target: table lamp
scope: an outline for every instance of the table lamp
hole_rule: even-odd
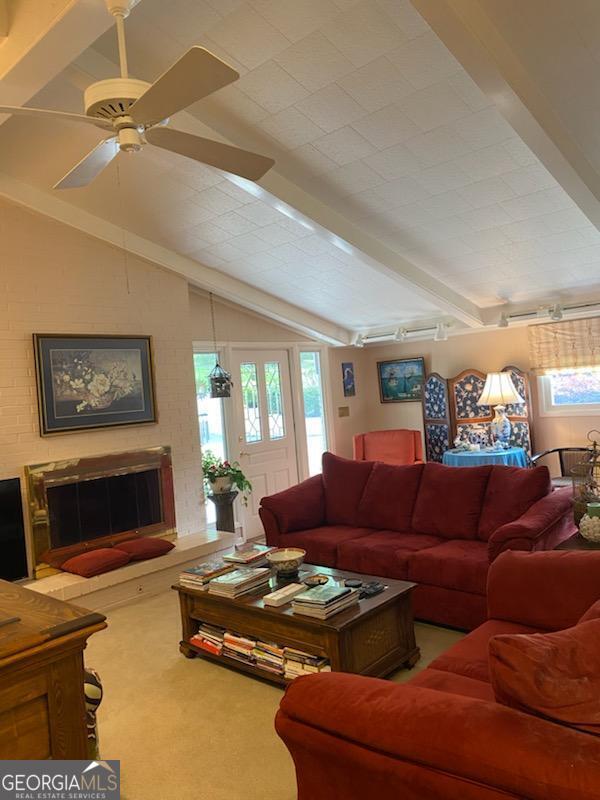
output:
[[[485,405],[494,407],[495,416],[490,425],[490,430],[493,440],[505,446],[509,444],[511,429],[511,423],[505,413],[506,405],[511,404],[524,404],[524,400],[519,394],[508,371],[499,373],[488,373],[483,390],[477,402],[481,406]]]

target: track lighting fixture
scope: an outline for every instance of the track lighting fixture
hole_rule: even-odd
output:
[[[554,304],[549,310],[549,316],[552,321],[558,321],[562,320],[563,316],[563,310],[561,304]]]
[[[498,325],[499,328],[507,328],[509,325],[509,320],[506,314],[502,313],[499,320]]]
[[[397,342],[403,342],[406,340],[408,331],[404,328],[399,328],[395,331],[394,336],[394,341]]]

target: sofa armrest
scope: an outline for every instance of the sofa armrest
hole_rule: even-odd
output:
[[[335,673],[298,678],[288,688],[276,720],[276,729],[292,753],[296,766],[300,800],[341,797],[347,800],[363,800],[367,796],[376,796],[381,800],[444,797],[525,797],[535,800],[600,800],[600,739],[514,710],[498,704],[439,691],[346,674]],[[497,791],[477,793],[472,784]]]
[[[316,475],[288,489],[273,495],[261,498],[261,510],[266,510],[273,516],[276,522],[279,534],[319,527],[325,523],[325,499],[322,475]],[[261,513],[263,524],[268,516]]]
[[[600,598],[600,552],[557,550],[533,553],[514,551],[504,552],[491,566],[488,573],[487,590],[488,618],[504,620],[548,630],[558,630],[573,626],[595,601]]]
[[[488,554],[491,563],[504,550],[544,550],[553,548],[576,531],[572,515],[572,491],[568,486],[551,492],[536,502],[519,518],[502,526],[492,533],[488,542]]]

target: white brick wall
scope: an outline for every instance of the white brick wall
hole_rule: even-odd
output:
[[[195,397],[188,289],[186,281],[145,261],[95,239],[66,226],[0,200],[0,478],[22,476],[24,465],[68,457],[103,453],[162,444],[172,446],[178,531],[182,533],[197,531],[203,527],[201,462]],[[153,335],[158,424],[40,437],[39,432],[32,337],[32,333],[81,333]]]

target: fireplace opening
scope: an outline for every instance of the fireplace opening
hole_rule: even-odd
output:
[[[51,486],[47,490],[48,509],[50,524],[50,542],[52,548],[70,546],[95,539],[135,530],[163,522],[161,499],[160,472],[154,469],[121,475],[108,476],[67,484]]]

